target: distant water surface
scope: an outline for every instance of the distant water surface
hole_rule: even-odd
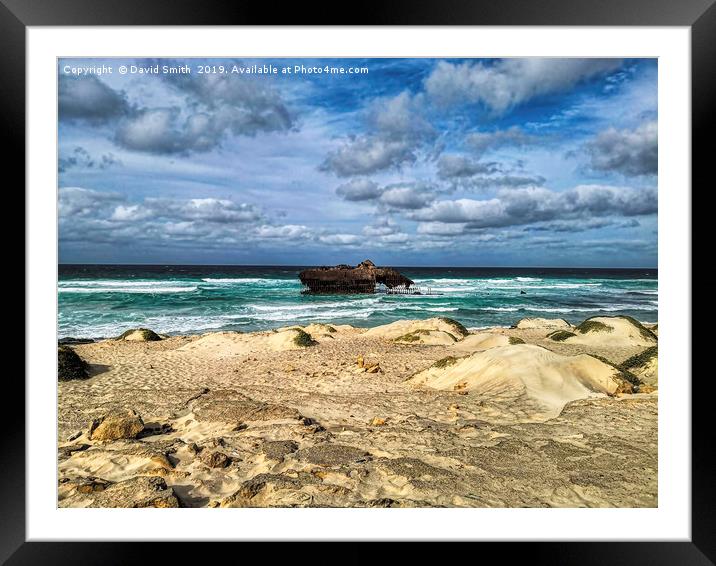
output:
[[[657,322],[658,296],[657,269],[463,268],[432,268],[396,267],[422,287],[430,287],[436,295],[393,296],[389,295],[302,295],[297,273],[305,267],[227,266],[177,266],[59,265],[58,304],[59,336],[91,338],[115,336],[130,327],[145,326],[161,333],[182,334],[222,330],[256,331],[289,325],[322,322],[368,327],[399,320],[447,316],[458,320],[468,327],[509,326],[524,317],[561,317],[575,324],[590,316],[624,314],[645,322]]]

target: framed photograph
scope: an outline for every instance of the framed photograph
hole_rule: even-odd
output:
[[[343,22],[326,13],[326,25],[316,25],[294,8],[275,14],[252,7],[245,15],[219,4],[102,3],[2,1],[3,116],[9,167],[26,191],[26,383],[10,383],[9,399],[24,399],[25,426],[7,431],[3,451],[2,558],[13,564],[142,560],[139,542],[498,541],[501,555],[548,563],[713,564],[715,547],[708,380],[692,382],[691,257],[692,187],[704,174],[715,92],[716,10],[710,1],[683,3],[465,3],[373,7],[371,21]]]

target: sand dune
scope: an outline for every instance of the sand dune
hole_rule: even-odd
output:
[[[484,332],[471,334],[459,342],[454,343],[453,349],[460,352],[473,352],[482,351],[496,347],[509,345],[515,341],[506,335]]]
[[[651,346],[655,345],[659,339],[651,331],[637,321],[628,317],[594,317],[586,320],[567,333],[558,330],[553,334],[548,335],[553,339],[570,344],[580,344],[592,346],[624,347]],[[567,335],[570,331],[572,335]]]
[[[450,342],[446,341],[442,335],[438,340],[442,343],[449,343],[461,340],[467,334],[467,330],[461,325],[450,319],[437,317],[423,320],[403,320],[388,324],[372,328],[365,332],[363,336],[406,342],[423,343],[421,336],[429,336],[433,333],[442,333],[447,334],[455,339]],[[424,340],[430,340],[428,337]]]
[[[414,386],[445,390],[464,390],[486,395],[497,393],[510,395],[516,398],[524,396],[537,401],[551,413],[558,414],[567,402],[587,398],[596,394],[613,394],[618,391],[622,382],[617,369],[589,355],[563,356],[534,345],[518,345],[495,347],[458,360],[454,358],[434,365],[409,380]]]
[[[274,332],[262,332],[246,334],[231,332],[216,332],[207,334],[181,347],[176,351],[191,353],[196,355],[220,358],[241,355],[258,352],[271,351],[275,352],[298,349],[311,345],[312,337],[300,329],[295,327],[278,330]]]

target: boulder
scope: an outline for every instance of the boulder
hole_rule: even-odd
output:
[[[89,377],[88,370],[88,365],[71,347],[61,344],[58,348],[58,381],[65,381],[81,379],[86,379]]]
[[[144,425],[142,418],[137,412],[131,409],[125,410],[114,410],[99,418],[94,420],[91,424],[89,430],[89,440],[110,441],[120,439],[131,439],[136,438],[139,433],[143,431]]]
[[[226,468],[231,462],[231,458],[222,452],[216,451],[211,451],[204,449],[200,455],[200,459],[207,467],[214,468]]]

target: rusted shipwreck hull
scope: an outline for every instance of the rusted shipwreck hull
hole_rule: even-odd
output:
[[[383,284],[390,289],[398,287],[408,288],[413,285],[413,281],[391,268],[378,268],[369,259],[354,267],[347,265],[339,265],[332,267],[323,267],[301,271],[299,277],[305,288],[304,293],[323,294],[332,294],[375,293],[377,285]]]

